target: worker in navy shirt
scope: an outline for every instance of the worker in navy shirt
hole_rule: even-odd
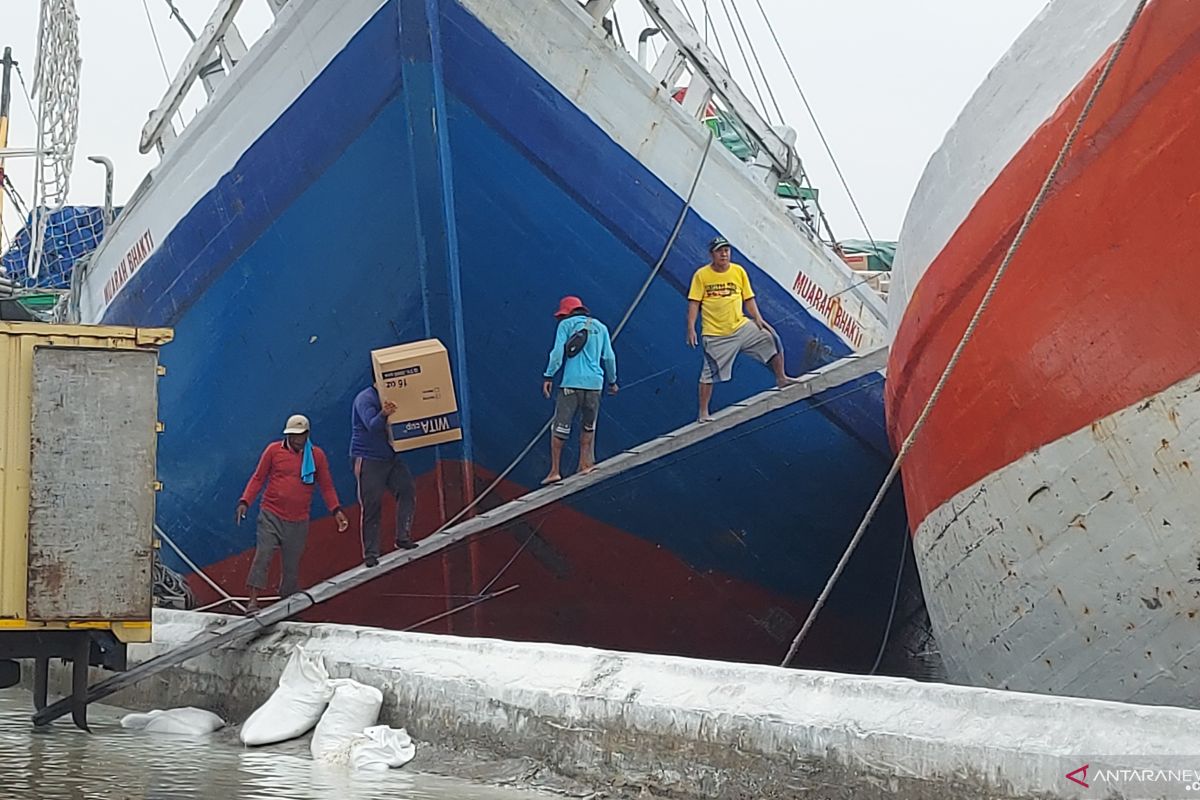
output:
[[[415,508],[415,486],[409,469],[392,447],[387,432],[388,418],[397,408],[391,401],[381,402],[377,389],[370,385],[357,395],[353,405],[350,453],[358,485],[358,497],[361,509],[361,531],[364,561],[369,568],[377,565],[380,554],[380,530],[382,499],[385,492],[390,493],[396,501],[395,540],[396,548],[411,549],[417,546],[410,536]]]

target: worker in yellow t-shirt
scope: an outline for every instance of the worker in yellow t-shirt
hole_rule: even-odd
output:
[[[764,320],[757,306],[747,273],[741,265],[731,262],[731,246],[724,237],[718,236],[710,242],[711,263],[700,268],[694,273],[688,295],[687,343],[692,347],[697,347],[696,320],[700,315],[704,360],[699,381],[699,422],[708,422],[711,418],[709,408],[714,382],[725,382],[731,378],[733,362],[739,353],[745,352],[773,370],[778,388],[782,388],[795,380],[785,375],[782,344],[773,328]]]

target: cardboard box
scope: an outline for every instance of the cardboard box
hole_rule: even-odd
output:
[[[461,425],[447,350],[438,339],[430,339],[371,351],[376,384],[381,400],[396,403],[397,411],[389,417],[389,437],[395,450],[401,452],[463,439]]]

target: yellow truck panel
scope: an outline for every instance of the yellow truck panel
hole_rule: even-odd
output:
[[[154,463],[157,415],[158,348],[172,339],[172,330],[107,326],[58,325],[24,322],[0,322],[0,631],[38,629],[107,629],[124,642],[149,641],[152,598]]]

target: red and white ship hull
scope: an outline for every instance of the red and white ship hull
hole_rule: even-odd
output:
[[[1200,0],[1152,0],[1138,21],[1064,167],[902,470],[914,545],[934,629],[952,679],[988,686],[1150,703],[1196,705],[1200,693],[1200,300],[1193,285],[1200,254]],[[1135,0],[1055,0],[1022,35],[976,93],[926,169],[904,223],[892,285],[892,347],[887,397],[890,434],[898,444],[912,428],[1137,4]]]

